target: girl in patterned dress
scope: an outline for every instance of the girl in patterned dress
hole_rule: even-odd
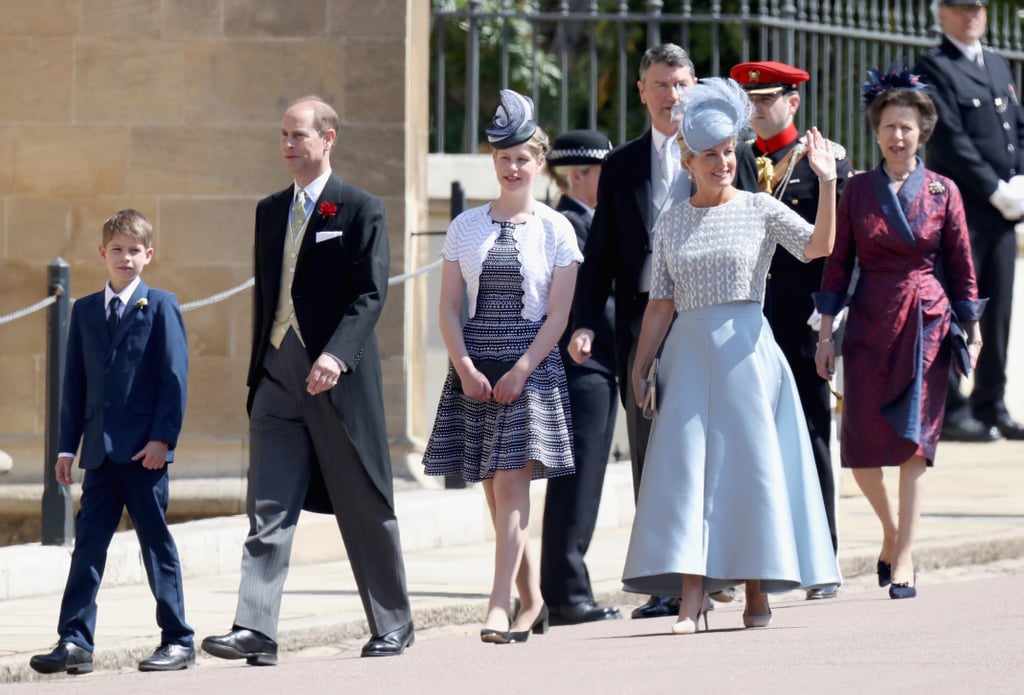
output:
[[[548,613],[540,592],[539,563],[529,547],[530,480],[573,473],[572,428],[565,374],[556,345],[568,319],[578,263],[583,261],[569,220],[532,197],[533,178],[543,165],[549,139],[533,119],[533,101],[511,90],[501,90],[501,101],[488,134],[501,193],[493,203],[465,211],[452,221],[444,243],[439,325],[453,366],[443,386],[434,426],[424,457],[425,472],[430,475],[462,475],[466,481],[482,483],[496,534],[494,579],[481,639],[488,643],[524,642],[530,633],[547,631]],[[509,611],[513,580],[521,600],[521,609],[513,623]],[[461,326],[463,296],[468,302],[468,322]]]

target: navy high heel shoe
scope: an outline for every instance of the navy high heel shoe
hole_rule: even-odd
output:
[[[526,642],[531,631],[536,634],[544,634],[549,630],[550,624],[550,617],[548,608],[545,604],[531,626],[529,630],[516,632],[511,631],[507,633],[509,643]]]
[[[890,599],[904,599],[913,598],[917,596],[916,587],[916,570],[914,576],[914,585],[910,585],[909,583],[892,583],[889,588],[889,595]]]
[[[878,587],[887,587],[891,582],[891,576],[892,568],[891,564],[883,561],[880,558],[877,563]]]

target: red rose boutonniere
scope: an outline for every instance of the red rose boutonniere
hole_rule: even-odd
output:
[[[329,218],[334,216],[337,212],[338,208],[336,204],[324,201],[319,204],[318,211],[323,218]]]

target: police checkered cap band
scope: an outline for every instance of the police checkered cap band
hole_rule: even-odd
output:
[[[574,148],[570,149],[555,149],[551,150],[547,157],[548,161],[554,163],[559,163],[559,160],[568,159],[585,159],[602,161],[607,157],[611,150],[607,149]]]

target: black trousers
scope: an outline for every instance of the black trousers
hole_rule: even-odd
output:
[[[1016,253],[1016,234],[1011,225],[1000,234],[987,229],[985,234],[971,232],[972,250],[980,297],[989,299],[980,323],[981,335],[984,343],[974,375],[974,386],[968,400],[961,394],[958,375],[951,368],[950,385],[947,392],[945,421],[954,423],[971,416],[989,424],[1005,412],[1006,369],[1014,284]]]
[[[607,463],[613,437],[616,413],[616,385],[613,375],[567,364],[566,369],[572,416],[576,474],[548,479],[544,512],[541,558],[541,587],[545,602],[552,606],[562,606],[594,600],[592,589],[584,559],[595,529]]]
[[[819,376],[813,359],[802,355],[785,355],[793,373],[808,428],[818,478],[825,507],[826,515],[834,551],[838,550],[835,497],[836,497],[835,481],[830,450],[831,422],[831,406],[830,393],[826,381]]]

